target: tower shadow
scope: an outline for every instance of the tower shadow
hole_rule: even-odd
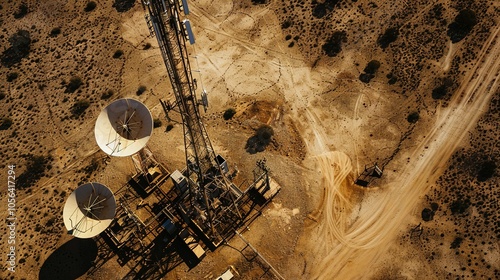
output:
[[[91,267],[97,256],[98,250],[96,242],[92,239],[85,239],[73,238],[54,251],[46,260],[40,269],[39,280],[59,279],[62,280],[76,279],[86,273]]]

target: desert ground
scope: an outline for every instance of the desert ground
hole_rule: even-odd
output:
[[[204,258],[193,270],[182,264],[165,274],[162,279],[215,279],[231,265],[239,272],[235,279],[500,279],[500,46],[500,2],[495,0],[374,1],[320,0],[190,0],[188,5],[196,43],[189,48],[193,74],[208,93],[209,107],[202,117],[215,150],[226,158],[233,169],[237,168],[240,181],[250,178],[256,160],[265,158],[273,176],[282,190],[254,222],[240,232],[275,270],[271,270],[259,259],[246,259],[243,240],[237,236]],[[62,221],[62,208],[69,194],[83,182],[101,182],[116,191],[136,172],[131,158],[106,157],[94,141],[94,123],[101,110],[113,100],[128,97],[142,101],[163,124],[154,130],[148,146],[169,170],[182,169],[185,164],[182,128],[174,112],[168,122],[158,99],[174,99],[158,45],[149,33],[140,1],[129,0],[86,1],[34,0],[0,2],[0,112],[1,194],[2,236],[0,244],[2,264],[1,279],[42,279],[40,271],[82,279],[132,279],[128,265],[120,266],[113,257],[96,269],[80,264],[82,255],[100,258],[102,249],[91,239],[66,255],[55,256],[59,249],[75,246]],[[16,185],[15,272],[9,271],[8,171],[15,165]],[[248,152],[244,145],[262,123],[274,129],[272,141],[263,152]],[[366,188],[353,182],[375,163],[383,170],[382,178],[373,178]],[[55,260],[73,261],[76,273],[67,273],[70,266],[46,270]],[[228,108],[237,112],[230,120],[222,117]]]

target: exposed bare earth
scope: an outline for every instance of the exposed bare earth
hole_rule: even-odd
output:
[[[192,0],[190,17],[197,40],[190,54],[194,75],[209,94],[210,108],[203,117],[215,149],[240,170],[237,180],[249,179],[255,160],[265,157],[282,191],[256,221],[241,232],[285,279],[401,279],[500,278],[500,215],[498,211],[500,138],[500,7],[498,1],[337,1],[277,0],[262,4],[252,3],[259,1]],[[139,2],[127,11],[118,12],[109,1],[100,1],[94,10],[85,13],[85,3],[78,1],[40,1],[29,5],[29,12],[17,20],[13,14],[19,10],[19,3],[2,3],[0,40],[2,46],[9,47],[9,38],[20,29],[28,30],[32,40],[30,54],[12,67],[0,66],[1,117],[10,117],[13,122],[11,128],[0,130],[3,165],[0,180],[6,182],[7,164],[16,164],[16,175],[27,174],[28,155],[43,156],[48,160],[41,177],[17,192],[17,265],[15,273],[9,273],[4,261],[1,279],[37,279],[39,270],[72,238],[65,233],[61,215],[64,201],[80,182],[96,181],[106,184],[116,191],[134,171],[132,160],[120,158],[105,159],[94,142],[93,125],[101,109],[113,100],[124,97],[137,98],[147,105],[155,117],[168,124],[157,100],[172,98],[160,53],[154,40],[150,38]],[[238,279],[274,278],[259,260],[247,261],[239,251],[245,244],[237,237],[210,254],[191,271],[183,264],[167,274],[166,279],[214,279],[232,264],[240,272]],[[149,146],[170,170],[181,169],[183,165],[182,128],[175,122],[172,131],[155,130]],[[448,26],[459,12],[466,9],[474,10],[478,23],[461,41],[453,44],[447,34]],[[275,138],[263,153],[250,154],[245,151],[245,143],[262,123],[272,125]],[[79,273],[83,279],[123,279],[132,268],[119,265],[113,257],[97,271]],[[384,175],[365,188],[352,184],[365,168],[376,162],[384,169]],[[399,31],[397,38],[383,49],[377,39],[391,26]],[[369,82],[360,82],[360,75],[372,59],[381,63]],[[330,57],[322,46],[337,35],[342,49]],[[75,76],[81,77],[84,83],[73,94],[66,91],[69,80]],[[82,115],[74,116],[74,104],[83,98],[91,104]],[[237,114],[227,122],[221,117],[227,108],[234,108]],[[433,220],[422,221],[423,208],[432,208]],[[432,98],[441,84],[446,85],[443,97]],[[139,96],[135,93],[140,85],[146,86],[146,92]],[[60,27],[62,33],[51,37],[53,27]],[[124,51],[120,58],[112,58],[117,49]],[[15,71],[19,76],[9,81],[5,78]],[[6,239],[1,238],[0,248],[7,248]],[[0,201],[6,201],[6,191],[2,189]],[[110,97],[101,98],[109,89],[114,91]],[[416,113],[418,120],[410,122],[409,116]],[[493,165],[493,174],[483,177]]]

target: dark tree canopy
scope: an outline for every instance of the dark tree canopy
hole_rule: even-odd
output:
[[[12,123],[13,123],[11,119],[7,117],[3,117],[5,118],[0,119],[0,130],[5,130],[11,127]]]
[[[236,113],[235,109],[231,108],[230,108],[226,110],[223,115],[224,120],[228,120],[232,118]]]
[[[371,60],[364,69],[364,73],[365,72],[369,74],[375,74],[376,72],[380,67],[380,62],[376,60]]]
[[[78,117],[84,113],[86,109],[90,106],[90,101],[84,99],[78,101],[72,106],[71,111],[74,117]]]
[[[483,163],[482,162],[480,169],[478,173],[477,179],[482,182],[487,180],[492,177],[495,173],[497,166],[495,162],[496,161],[487,161]]]
[[[115,0],[112,6],[119,12],[125,12],[131,9],[135,4],[135,0]]]
[[[17,11],[13,14],[15,19],[19,19],[23,17],[27,14],[29,10],[27,5],[25,4],[27,3],[21,3]]]
[[[18,32],[12,35],[9,39],[11,46],[2,53],[1,57],[1,61],[4,66],[9,68],[17,63],[21,62],[21,60],[29,55],[30,49],[31,40],[29,31],[23,30],[19,30]]]
[[[434,211],[428,208],[427,208],[423,209],[423,210],[421,214],[423,220],[426,221],[431,221],[433,219],[434,215]]]
[[[460,11],[458,15],[456,16],[454,21],[448,26],[448,31],[447,33],[453,43],[457,43],[466,37],[477,23],[477,18],[475,12],[469,9],[465,9]]]
[[[391,27],[386,30],[383,35],[382,35],[378,38],[377,42],[380,46],[383,49],[387,48],[392,42],[396,41],[399,35],[399,28],[397,27]]]
[[[252,0],[252,2],[251,0],[252,4],[256,5],[261,4],[267,4],[267,1],[269,0]]]
[[[412,112],[412,113],[408,115],[407,120],[410,123],[416,123],[419,119],[419,113],[417,112]]]
[[[345,31],[336,31],[322,47],[322,48],[326,53],[329,57],[335,57],[342,49],[342,43],[348,42],[347,41],[347,36]]]
[[[454,201],[450,204],[450,209],[453,215],[454,214],[463,214],[467,210],[471,203],[469,199],[461,200],[463,199],[459,199]]]
[[[272,127],[268,125],[261,125],[256,131],[254,136],[250,137],[247,141],[245,148],[248,153],[255,154],[255,153],[264,151],[266,147],[270,144],[272,140],[272,136],[274,135],[274,131]]]
[[[39,179],[45,175],[45,171],[51,167],[50,162],[53,160],[51,156],[45,156],[41,155],[37,156],[29,155],[27,157],[26,169],[17,179],[17,183],[16,187],[19,187],[19,189],[24,189],[29,187],[36,183]]]
[[[95,9],[97,5],[96,2],[92,1],[90,1],[90,3],[89,1],[84,9],[85,12],[89,12]]]
[[[70,81],[66,87],[66,92],[68,93],[72,93],[76,91],[83,83],[80,77],[75,76],[71,78]]]

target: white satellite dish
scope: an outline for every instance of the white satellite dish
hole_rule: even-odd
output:
[[[123,157],[134,154],[141,150],[147,143],[153,131],[153,120],[149,109],[142,103],[134,99],[124,98],[113,102],[103,109],[97,119],[95,127],[95,137],[98,145],[107,155]]]
[[[111,223],[115,215],[116,206],[116,202],[113,194],[109,188],[99,183],[87,183],[80,186],[68,197],[63,210],[63,218],[65,226],[70,234],[79,238],[90,238],[95,236],[104,231]]]

